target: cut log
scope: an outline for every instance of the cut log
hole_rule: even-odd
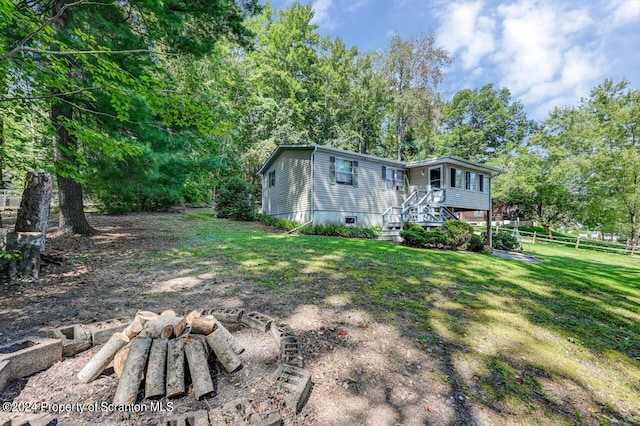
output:
[[[125,335],[121,333],[115,333],[101,348],[77,375],[78,379],[84,383],[88,383],[96,378],[100,375],[113,359],[116,353],[131,340]]]
[[[166,391],[165,376],[167,356],[168,340],[166,339],[154,339],[151,347],[147,366],[145,384],[145,398],[159,398],[164,396]]]
[[[134,338],[136,336],[141,332],[143,328],[143,324],[139,322],[134,319],[134,321],[127,326],[122,332],[124,334],[130,339]]]
[[[185,394],[185,363],[184,340],[180,338],[168,340],[167,357],[166,390],[166,396],[169,398],[179,397]]]
[[[197,318],[201,316],[201,315],[200,311],[194,310],[190,312],[185,316],[185,318],[187,323],[189,326],[192,322],[194,318]]]
[[[206,341],[215,354],[217,358],[224,367],[226,371],[230,373],[237,370],[241,366],[241,362],[238,356],[232,349],[220,327],[206,337]]]
[[[113,401],[113,405],[128,405],[133,404],[136,400],[147,362],[151,345],[153,339],[149,337],[137,337],[132,340],[130,350],[121,375],[115,394]]]
[[[114,371],[118,378],[121,377],[122,371],[124,367],[130,348],[130,343],[129,343],[118,351],[115,355],[113,359],[113,367]]]
[[[210,334],[217,328],[217,324],[216,320],[212,317],[209,318],[205,317],[200,317],[192,319],[190,333],[195,334],[205,335],[205,336]]]
[[[174,335],[174,325],[182,320],[182,318],[169,315],[160,315],[147,321],[143,329],[140,333],[140,336],[155,338],[163,338],[167,339]]]
[[[174,317],[178,314],[173,310],[165,310],[159,315],[164,316],[172,316]]]
[[[197,338],[186,338],[184,348],[192,381],[195,397],[199,400],[214,393],[215,389],[209,368],[208,356],[203,337]]]
[[[185,317],[182,317],[178,322],[174,324],[174,335],[177,337],[181,336],[184,332],[187,326],[187,321]],[[176,317],[179,318],[181,317]]]
[[[219,336],[218,338],[226,341],[226,344],[237,354],[241,354],[245,349],[235,337],[219,322],[217,322],[217,326],[215,331],[217,331]]]

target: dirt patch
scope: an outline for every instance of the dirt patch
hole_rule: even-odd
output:
[[[88,218],[99,233],[88,237],[49,235],[46,253],[50,261],[42,267],[41,278],[0,287],[0,342],[7,343],[32,335],[46,335],[56,327],[80,323],[86,324],[118,317],[132,317],[137,309],[156,311],[219,308],[239,308],[261,312],[288,323],[302,342],[306,367],[310,372],[313,386],[309,400],[299,414],[282,408],[282,402],[267,379],[278,365],[277,349],[271,341],[248,327],[232,330],[244,342],[252,341],[254,350],[241,354],[245,367],[236,376],[218,372],[216,395],[203,401],[188,397],[173,401],[160,400],[165,408],[172,402],[173,412],[62,412],[62,419],[75,424],[156,424],[162,416],[202,409],[216,412],[221,423],[231,421],[222,414],[222,405],[241,396],[251,399],[258,413],[280,410],[287,425],[307,424],[324,425],[500,424],[503,420],[485,411],[474,411],[473,404],[460,394],[459,378],[447,377],[452,367],[439,346],[421,348],[400,334],[403,324],[388,324],[350,304],[332,305],[294,293],[278,295],[232,274],[222,273],[225,267],[214,260],[190,264],[167,252],[179,253],[182,233],[189,224],[180,214],[134,214],[122,216],[92,215]],[[115,375],[108,372],[85,386],[74,377],[97,348],[69,357],[46,371],[12,383],[0,396],[0,400],[21,403],[45,402],[49,404],[75,403],[83,406],[110,403],[117,384]],[[0,413],[0,421],[4,418],[24,415],[19,413]],[[11,224],[11,218],[2,216],[6,226]],[[315,283],[321,295],[324,283]]]

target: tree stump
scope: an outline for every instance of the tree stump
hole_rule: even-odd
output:
[[[14,232],[37,232],[45,236],[48,228],[48,223],[53,187],[53,177],[50,173],[42,172],[28,172],[21,201],[16,220]],[[44,252],[46,240],[43,236],[41,241],[40,252]]]

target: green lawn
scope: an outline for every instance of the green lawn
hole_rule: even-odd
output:
[[[219,260],[224,267],[219,273],[266,288],[285,297],[326,306],[347,302],[368,311],[376,321],[395,321],[403,335],[415,342],[416,347],[426,349],[438,342],[446,347],[447,356],[457,374],[457,384],[473,404],[499,412],[508,423],[529,423],[541,414],[563,424],[592,424],[595,418],[599,424],[640,424],[640,258],[534,245],[530,253],[544,260],[541,264],[523,263],[480,254],[413,249],[384,242],[286,234],[254,223],[243,223],[214,219],[205,211],[184,216],[189,221],[182,250],[169,253],[177,261]]]

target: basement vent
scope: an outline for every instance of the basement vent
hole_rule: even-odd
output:
[[[348,226],[356,226],[357,224],[357,217],[345,217],[345,225]]]

